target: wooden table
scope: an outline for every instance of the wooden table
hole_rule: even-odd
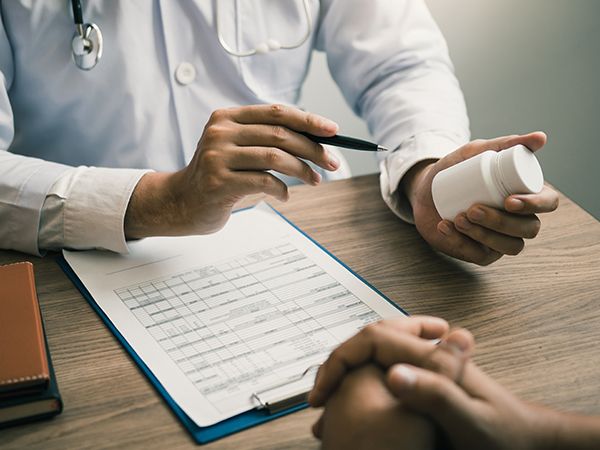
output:
[[[484,369],[522,397],[554,407],[594,414],[600,413],[600,226],[596,220],[563,195],[558,212],[542,216],[543,225],[541,234],[518,257],[506,257],[489,267],[481,268],[449,259],[433,252],[412,227],[403,223],[389,211],[381,199],[376,175],[327,184],[317,188],[294,187],[289,204],[271,203],[356,271],[411,313],[436,315],[472,330],[478,341],[476,360]],[[52,356],[65,406],[63,414],[53,420],[0,430],[0,446],[14,448],[94,448],[98,447],[137,448],[192,448],[194,444],[186,431],[140,371],[50,256],[40,259],[12,252],[0,251],[0,264],[29,259],[34,263],[39,296]],[[207,445],[207,449],[315,449],[319,445],[309,434],[309,427],[317,416],[317,411],[305,410]]]

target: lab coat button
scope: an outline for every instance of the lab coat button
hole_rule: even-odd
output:
[[[182,85],[187,85],[191,83],[195,80],[196,76],[196,69],[191,63],[187,62],[182,62],[177,68],[175,72],[175,77],[178,83]]]

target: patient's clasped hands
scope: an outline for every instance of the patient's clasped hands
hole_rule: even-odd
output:
[[[596,419],[565,414],[523,402],[479,369],[470,359],[474,346],[472,334],[462,328],[450,331],[447,322],[437,318],[423,316],[382,321],[368,326],[337,348],[319,370],[309,401],[313,407],[324,407],[323,413],[313,428],[313,434],[321,440],[325,449],[364,449],[435,448],[435,437],[450,442],[455,449],[503,449],[592,448],[598,433],[593,430],[599,428]]]

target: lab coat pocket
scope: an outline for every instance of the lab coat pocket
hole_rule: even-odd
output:
[[[246,85],[259,97],[266,100],[295,102],[307,73],[313,44],[314,26],[317,10],[314,6],[310,9],[310,18],[306,15],[302,0],[245,0],[239,2],[238,33],[238,51],[247,51],[266,46],[268,42],[274,41],[280,45],[294,47],[290,49],[282,49],[246,57],[239,57],[241,74]]]

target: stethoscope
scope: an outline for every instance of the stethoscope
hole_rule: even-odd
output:
[[[215,15],[217,36],[220,44],[225,51],[229,54],[236,57],[246,57],[260,54],[264,54],[279,50],[292,50],[300,47],[308,40],[311,35],[313,27],[311,14],[309,0],[302,0],[306,24],[306,32],[298,42],[290,44],[284,44],[277,40],[269,37],[265,42],[257,44],[254,49],[250,49],[246,51],[236,51],[227,44],[220,30],[220,11],[219,0],[216,0],[216,4]]]
[[[84,23],[82,9],[81,0],[71,0],[76,31],[71,43],[72,54],[74,62],[79,69],[87,71],[93,69],[102,57],[103,51],[103,37],[100,27],[94,23]],[[237,51],[228,45],[221,32],[220,25],[220,11],[219,0],[216,0],[215,16],[218,41],[224,50],[229,54],[236,57],[245,57],[272,52],[279,50],[292,50],[300,47],[309,39],[313,29],[309,0],[302,0],[306,23],[306,31],[297,43],[285,44],[276,39],[268,38],[265,42],[257,44],[254,49],[243,51]]]
[[[71,46],[73,59],[76,66],[82,70],[88,71],[95,67],[101,58],[103,53],[103,40],[102,33],[98,25],[94,23],[84,23],[81,2],[81,0],[71,0],[74,20],[76,32],[71,42]]]

